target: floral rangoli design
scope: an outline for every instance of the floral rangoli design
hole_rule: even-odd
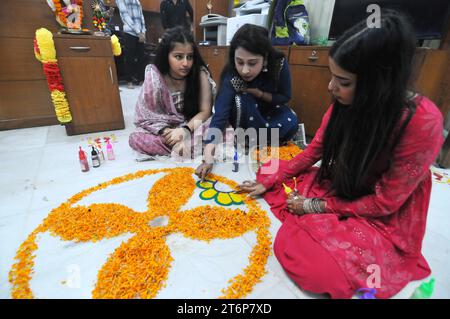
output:
[[[187,210],[181,211],[181,207],[191,198],[196,186],[192,168],[174,168],[139,171],[119,177],[82,191],[52,210],[42,223],[28,237],[20,246],[15,257],[17,261],[10,270],[9,279],[12,285],[11,294],[13,298],[34,298],[33,292],[30,287],[38,235],[47,231],[63,240],[81,242],[93,242],[127,233],[134,234],[129,240],[123,243],[111,254],[98,272],[96,285],[92,292],[92,298],[154,298],[167,280],[173,258],[165,241],[166,236],[173,233],[180,233],[189,238],[206,241],[239,237],[249,231],[255,232],[257,241],[249,256],[249,263],[242,273],[229,280],[229,286],[222,289],[223,295],[218,298],[238,298],[246,296],[266,273],[265,266],[271,249],[270,222],[266,214],[252,198],[242,198],[243,203],[249,208],[248,213],[238,209],[213,206],[202,206]],[[88,206],[76,204],[91,193],[119,184],[159,173],[166,173],[164,177],[158,180],[149,191],[147,201],[147,211],[137,212],[124,205],[114,203],[92,204]],[[150,222],[159,216],[167,216],[169,221],[166,227],[151,227]],[[237,183],[222,177],[210,174],[209,178],[219,180],[235,190]]]
[[[210,200],[214,199],[217,204],[224,206],[239,205],[243,204],[243,200],[242,196],[234,191],[225,191],[221,190],[217,187],[219,182],[218,180],[206,180],[203,182],[200,181],[196,183],[197,187],[205,190],[200,193],[200,198],[204,200]]]

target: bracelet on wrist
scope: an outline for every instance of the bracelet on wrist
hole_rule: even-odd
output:
[[[181,126],[181,127],[188,130],[190,134],[191,132],[192,134],[192,131],[188,125],[185,125]]]
[[[305,213],[311,213],[318,214],[323,213],[323,211],[321,205],[320,205],[322,200],[318,198],[308,198],[304,200],[303,205],[303,209]]]

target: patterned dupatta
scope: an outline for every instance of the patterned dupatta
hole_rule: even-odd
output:
[[[138,129],[142,129],[155,135],[158,135],[159,131],[167,126],[174,127],[180,126],[181,124],[185,123],[185,116],[177,111],[173,102],[169,88],[168,88],[162,75],[159,71],[156,66],[151,64],[146,67],[145,74],[145,80],[136,105],[134,122]]]

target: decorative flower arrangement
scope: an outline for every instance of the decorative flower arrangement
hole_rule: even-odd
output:
[[[101,15],[101,11],[100,13],[96,12],[94,12],[93,20],[93,24],[99,31],[103,31],[105,29],[106,25],[105,18]]]
[[[97,27],[97,30],[102,31],[105,29],[106,25],[106,21],[105,16],[101,9],[101,7],[98,1],[94,1],[92,4],[93,14],[93,24],[96,29]]]
[[[72,121],[72,117],[70,111],[68,102],[65,96],[64,87],[59,67],[57,62],[55,46],[54,45],[52,33],[48,30],[44,28],[40,28],[35,32],[34,47],[34,52],[36,57],[43,65],[44,74],[45,74],[50,92],[56,115],[60,123],[64,124]]]
[[[235,191],[230,191],[228,192],[217,189],[217,185],[218,181],[209,180],[205,180],[203,183],[200,181],[196,183],[197,187],[204,189],[200,194],[200,198],[204,200],[209,200],[214,199],[216,203],[223,206],[238,205],[243,204],[243,200],[241,195],[236,193]]]
[[[60,25],[69,29],[80,30],[83,18],[83,0],[47,0],[47,2],[54,12],[57,21]]]
[[[80,192],[58,207],[52,210],[45,220],[29,236],[18,249],[16,257],[17,262],[12,266],[9,277],[12,287],[12,298],[33,298],[33,293],[30,287],[34,263],[34,254],[38,247],[36,241],[40,233],[48,232],[64,240],[71,240],[79,242],[93,242],[127,233],[134,233],[133,237],[119,246],[109,257],[98,273],[96,285],[92,293],[93,298],[154,298],[166,281],[173,259],[164,238],[173,232],[178,232],[189,238],[208,241],[219,238],[223,239],[237,237],[253,230],[257,236],[257,242],[253,248],[249,257],[249,263],[242,273],[229,280],[229,286],[223,289],[221,298],[238,298],[246,296],[266,272],[265,267],[271,248],[271,237],[268,229],[270,222],[265,212],[259,208],[255,200],[247,198],[242,199],[250,210],[246,213],[238,209],[229,209],[222,207],[203,206],[180,212],[181,207],[187,202],[194,192],[195,184],[193,177],[194,170],[190,168],[177,168],[140,171],[119,177]],[[146,212],[136,212],[128,207],[117,203],[82,205],[75,204],[93,192],[118,184],[158,173],[167,173],[154,184],[149,193]],[[164,227],[153,227],[148,223],[159,216],[169,216],[169,224]],[[214,175],[208,177],[219,181],[233,188],[237,188],[237,183],[222,177]]]
[[[303,150],[293,143],[289,141],[286,146],[277,147],[273,147],[267,146],[260,150],[256,149],[252,154],[252,158],[259,162],[264,163],[271,159],[276,159],[289,160],[293,158],[297,155]]]

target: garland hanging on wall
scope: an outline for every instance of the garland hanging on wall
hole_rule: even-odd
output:
[[[57,62],[55,49],[52,32],[44,28],[40,28],[35,32],[34,47],[34,52],[37,59],[43,64],[43,68],[47,81],[55,111],[58,120],[62,125],[72,121],[72,117],[70,111],[69,104],[66,98],[60,70]]]
[[[116,35],[112,35],[111,37],[111,41],[113,54],[115,56],[120,56],[122,51],[121,48],[121,46],[118,37]]]

